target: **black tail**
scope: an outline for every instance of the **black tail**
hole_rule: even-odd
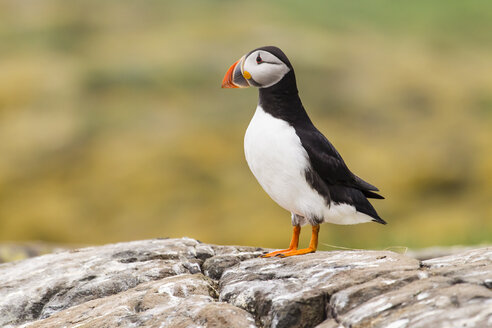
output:
[[[387,224],[384,220],[380,218],[378,214],[372,205],[367,198],[367,193],[369,193],[372,198],[381,198],[383,197],[371,191],[364,190],[360,190],[355,188],[338,185],[331,185],[329,186],[331,198],[334,203],[343,203],[354,206],[358,212],[364,213],[372,218],[372,221],[383,224]]]
[[[359,177],[354,174],[354,178],[356,186],[359,186],[361,189],[373,191],[379,191],[379,189],[373,185],[365,181]]]
[[[374,216],[372,221],[375,222],[385,225],[388,223],[386,222],[378,216],[377,218],[374,218]]]
[[[365,197],[366,196],[367,198],[378,199],[385,199],[384,197],[374,192],[373,192],[366,190],[361,190]]]

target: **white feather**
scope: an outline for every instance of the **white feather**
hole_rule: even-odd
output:
[[[292,213],[307,218],[299,224],[313,223],[315,218],[323,218],[323,221],[338,224],[354,224],[372,221],[370,216],[356,211],[355,207],[348,204],[327,204],[324,198],[310,186],[305,177],[305,170],[310,166],[308,154],[302,146],[301,142],[293,127],[283,120],[273,117],[258,106],[245,134],[244,144],[246,160],[252,172],[260,184],[270,197],[282,207]]]
[[[281,60],[267,51],[262,50],[260,51],[256,51],[250,54],[244,61],[242,68],[242,72],[246,71],[251,74],[252,78],[263,88],[269,87],[275,84],[281,80],[290,70]],[[259,65],[256,61],[258,54],[260,54],[264,62]]]

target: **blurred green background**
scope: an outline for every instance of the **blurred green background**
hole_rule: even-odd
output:
[[[290,215],[267,197],[248,169],[243,153],[243,136],[257,103],[257,90],[224,90],[219,88],[226,69],[248,51],[263,45],[276,45],[285,51],[295,68],[302,101],[319,129],[332,141],[354,172],[379,187],[386,200],[372,202],[389,225],[367,224],[352,226],[322,225],[320,243],[355,248],[382,248],[399,245],[415,248],[436,245],[491,243],[492,235],[492,2],[488,1],[208,1],[9,1],[0,1],[0,241],[42,241],[58,243],[94,244],[158,237],[192,237],[209,243],[281,247],[287,246],[291,232]],[[304,230],[302,242],[309,240],[309,232]]]

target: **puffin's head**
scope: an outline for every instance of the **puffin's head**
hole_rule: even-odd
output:
[[[222,88],[244,88],[252,86],[260,88],[267,88],[273,86],[283,79],[286,74],[293,70],[292,66],[286,56],[279,48],[271,46],[265,46],[254,50],[245,55],[231,66],[227,72],[222,83]]]

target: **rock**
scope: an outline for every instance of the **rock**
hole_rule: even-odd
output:
[[[492,247],[468,250],[458,254],[422,261],[389,251],[345,251],[323,252],[288,258],[258,258],[266,250],[252,247],[221,246],[204,244],[189,238],[138,241],[67,251],[0,265],[0,327],[289,327],[465,327],[492,327]]]
[[[404,255],[418,259],[422,261],[430,259],[452,255],[462,253],[465,251],[480,248],[492,247],[492,245],[484,244],[483,245],[473,246],[466,246],[460,245],[448,247],[432,247],[421,249],[412,250],[408,250]]]
[[[183,274],[141,284],[134,288],[108,297],[96,299],[57,313],[44,320],[35,321],[22,327],[41,328],[63,327],[69,325],[81,325],[87,327],[191,327],[208,325],[214,327],[229,327],[233,328],[254,327],[254,319],[250,314],[243,310],[228,304],[217,302],[218,295],[213,281],[202,275],[195,275]]]
[[[336,320],[328,320],[319,327],[336,327],[340,324],[347,327],[388,327],[390,323],[394,327],[492,327],[492,292],[487,282],[492,276],[492,247],[465,252],[445,257],[429,260],[422,262],[419,270],[408,271],[404,274],[393,272],[388,275],[381,276],[374,280],[337,292],[331,297],[330,304]],[[374,295],[368,301],[358,295],[365,295],[374,288],[382,290],[379,295]],[[354,307],[354,297],[357,303]]]
[[[0,263],[22,260],[28,258],[46,254],[55,252],[59,252],[64,250],[68,250],[67,245],[61,245],[48,243],[38,242],[26,242],[22,243],[0,243]]]
[[[260,248],[253,249],[249,247],[227,246],[223,246],[221,247],[214,247],[216,248],[214,256],[204,261],[203,269],[205,274],[213,279],[218,280],[222,275],[223,271],[227,268],[231,267],[247,259],[256,258],[266,252]]]
[[[271,259],[267,262],[263,259],[256,259],[245,261],[234,267],[227,269],[220,280],[220,299],[247,310],[255,315],[258,325],[264,326],[299,327],[312,327],[320,323],[332,314],[327,302],[330,295],[336,292],[393,272],[397,267],[398,273],[419,269],[419,261],[391,252],[361,251],[323,252],[284,259],[278,258]],[[379,292],[381,284],[377,284],[375,291]]]

